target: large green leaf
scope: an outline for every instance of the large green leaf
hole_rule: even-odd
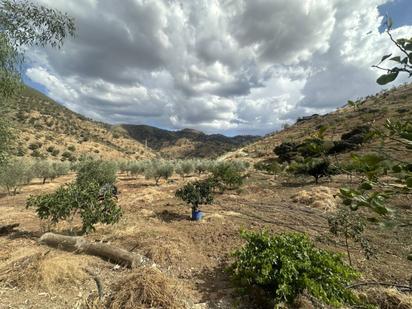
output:
[[[390,58],[390,60],[395,61],[399,63],[401,62],[401,57],[400,56],[397,56]]]
[[[392,54],[386,54],[388,55],[384,55],[381,60],[381,62],[382,62],[388,58],[392,56]]]
[[[381,85],[384,85],[389,83],[395,80],[397,77],[399,73],[398,70],[397,72],[393,72],[386,74],[383,75],[378,78],[376,82]]]

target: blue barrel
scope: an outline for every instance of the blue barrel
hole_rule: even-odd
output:
[[[204,215],[204,213],[198,210],[192,210],[192,220],[196,221],[200,221]]]

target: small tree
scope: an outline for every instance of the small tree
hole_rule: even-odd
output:
[[[96,161],[86,160],[78,164],[76,181],[66,186],[61,186],[56,192],[28,198],[27,207],[35,207],[38,215],[41,219],[49,219],[54,224],[62,220],[68,220],[71,222],[76,215],[79,214],[83,223],[82,232],[87,233],[94,230],[94,225],[98,223],[111,224],[118,222],[122,213],[121,208],[117,206],[117,201],[112,190],[100,190],[104,186],[112,186],[116,180],[116,165],[110,162],[100,160]]]
[[[166,180],[173,175],[174,168],[172,164],[170,162],[164,161],[156,161],[154,160],[149,163],[148,164],[145,169],[145,178],[147,179],[154,178],[157,186],[159,184],[159,180],[163,177]]]
[[[213,192],[212,194],[213,189],[210,182],[206,180],[203,181],[197,181],[188,183],[184,187],[177,190],[175,194],[176,196],[192,206],[192,211],[198,211],[200,205],[204,205],[213,203]]]
[[[223,161],[215,165],[212,172],[212,178],[215,185],[223,189],[236,189],[240,187],[243,183],[244,178],[241,173],[241,167],[236,164],[229,162]]]
[[[54,173],[53,167],[49,161],[43,160],[36,160],[32,167],[33,173],[36,178],[40,178],[42,179],[42,183],[45,184],[47,179],[55,178],[54,177],[55,171]]]
[[[193,173],[194,169],[194,165],[192,161],[190,160],[183,160],[178,163],[175,171],[183,178],[185,178],[185,176],[190,174]]]
[[[352,261],[350,252],[349,247],[349,240],[353,240],[354,242],[359,243],[364,252],[367,259],[369,259],[373,254],[373,252],[368,241],[363,235],[365,224],[363,220],[352,211],[346,208],[341,208],[332,216],[328,218],[330,232],[334,235],[338,237],[343,236],[345,240],[345,245],[349,262],[352,267]]]
[[[25,161],[22,159],[14,159],[7,161],[0,170],[0,186],[6,189],[9,195],[16,195],[22,186],[30,181],[32,177],[31,175],[30,166],[27,161]]]
[[[94,225],[98,223],[111,224],[118,222],[122,213],[110,191],[106,191],[104,198],[99,198],[99,191],[100,187],[97,182],[90,182],[84,183],[80,186],[78,183],[69,184],[67,187],[63,186],[53,193],[30,197],[27,202],[27,207],[35,207],[39,218],[43,219],[49,219],[51,223],[55,224],[62,220],[68,220],[72,222],[74,217],[79,214],[83,222],[82,233],[88,233],[94,230]]]
[[[324,158],[325,159],[315,158],[309,158],[300,163],[295,162],[289,166],[289,170],[296,175],[307,175],[311,176],[315,178],[315,183],[318,184],[320,178],[325,177],[330,177],[334,172],[328,159]]]
[[[114,184],[116,180],[117,166],[114,162],[99,160],[86,160],[80,162],[77,167],[77,176],[76,181],[79,185],[84,184],[95,182],[100,186],[107,184]]]

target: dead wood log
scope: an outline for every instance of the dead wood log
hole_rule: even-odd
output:
[[[106,260],[126,267],[133,268],[137,266],[143,266],[150,265],[150,260],[143,256],[138,254],[129,252],[126,250],[104,243],[95,243],[87,240],[82,237],[68,236],[51,233],[46,233],[40,238],[39,243],[63,250],[72,252],[88,254],[89,255],[97,256]]]
[[[15,224],[1,225],[0,226],[0,235],[7,235],[15,231],[13,230],[21,224],[17,223],[13,223]]]

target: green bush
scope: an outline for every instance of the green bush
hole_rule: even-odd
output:
[[[266,298],[276,304],[286,303],[291,305],[300,294],[307,293],[321,302],[337,307],[346,304],[353,304],[357,302],[357,297],[346,287],[359,276],[351,267],[343,262],[341,255],[317,248],[313,244],[305,235],[296,233],[286,233],[278,235],[271,235],[266,232],[242,232],[242,236],[246,241],[245,246],[234,253],[235,260],[229,269],[233,277],[235,283],[246,291],[257,289],[262,290]]]
[[[100,160],[86,160],[78,163],[77,168],[77,175],[76,182],[81,185],[90,183],[95,182],[100,186],[107,184],[114,184],[116,180],[117,166],[115,162],[112,162]]]
[[[182,188],[176,191],[175,196],[181,199],[192,206],[192,210],[197,211],[200,205],[204,205],[213,203],[213,195],[212,191],[213,189],[210,182],[206,180],[202,180],[204,181],[199,181],[191,182],[187,184]]]
[[[183,179],[186,175],[193,173],[194,169],[194,165],[192,161],[190,160],[185,160],[178,162],[178,163],[175,170],[177,174],[178,173]]]
[[[31,196],[27,202],[27,207],[35,207],[39,218],[49,220],[54,224],[62,220],[67,220],[72,221],[75,215],[79,214],[83,223],[82,232],[87,233],[94,230],[94,225],[98,223],[113,224],[119,221],[122,213],[121,208],[117,206],[116,200],[110,191],[106,191],[103,197],[100,197],[100,190],[101,186],[95,181],[80,184],[76,182],[59,188],[56,192],[37,196]]]
[[[281,164],[274,160],[266,161],[261,161],[254,164],[254,167],[256,170],[263,171],[269,174],[277,176],[278,175],[282,172],[284,171],[286,166],[283,164]]]
[[[283,143],[279,145],[274,148],[274,152],[278,157],[280,162],[291,162],[299,153],[297,147],[298,149],[298,144],[297,144],[293,142],[283,142]]]
[[[68,151],[74,152],[76,149],[74,145],[69,145],[71,146],[68,146],[67,150],[68,148]]]
[[[323,177],[328,177],[336,173],[335,169],[331,166],[330,162],[326,159],[314,158],[309,158],[301,162],[295,162],[290,165],[288,171],[289,171],[296,175],[306,175],[311,176],[315,178],[315,183],[318,184],[319,179]]]
[[[11,159],[4,164],[0,170],[0,186],[7,190],[9,195],[16,195],[21,187],[22,186],[30,182],[32,178],[32,176],[29,163],[23,159]]]
[[[159,183],[160,178],[164,178],[166,180],[173,175],[174,169],[173,165],[169,162],[165,161],[160,161],[155,160],[148,162],[145,171],[145,178],[148,179],[154,178],[157,186]]]
[[[214,184],[224,189],[236,189],[240,187],[243,183],[244,178],[241,173],[242,167],[236,163],[223,161],[215,165],[212,172],[212,177]]]

